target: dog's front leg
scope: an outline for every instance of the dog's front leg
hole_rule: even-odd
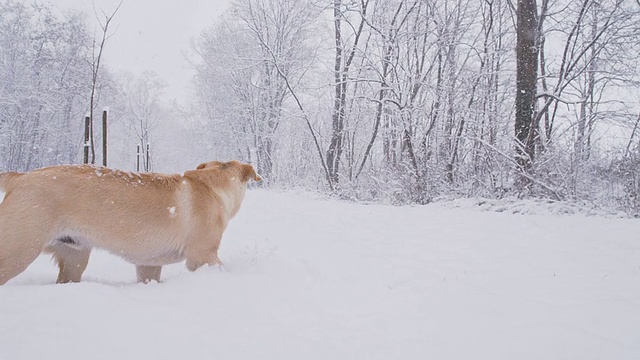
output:
[[[217,253],[210,256],[205,259],[201,258],[187,258],[186,265],[189,271],[194,271],[203,266],[208,265],[212,266],[216,265],[222,269],[224,269],[224,263],[218,258]]]
[[[224,264],[221,261],[218,256],[218,251],[220,240],[218,237],[218,240],[214,242],[214,244],[204,248],[197,247],[187,252],[186,257],[186,265],[189,271],[194,271],[201,267],[205,265],[209,265],[211,266],[216,265],[222,268]]]
[[[160,283],[160,278],[161,274],[162,266],[148,266],[136,265],[137,280],[138,282],[147,283],[153,280]]]

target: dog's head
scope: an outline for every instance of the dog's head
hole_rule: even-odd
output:
[[[252,165],[244,163],[234,160],[226,162],[213,161],[200,164],[195,170],[217,170],[222,171],[235,172],[240,175],[241,181],[246,183],[250,180],[261,181],[262,179],[256,172]]]

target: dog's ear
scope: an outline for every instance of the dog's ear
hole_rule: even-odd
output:
[[[205,168],[206,167],[206,163],[201,163],[201,164],[197,166],[196,170],[200,170]]]
[[[247,183],[250,179],[256,181],[261,181],[262,179],[255,171],[252,165],[248,164],[242,164],[241,167],[242,181]]]

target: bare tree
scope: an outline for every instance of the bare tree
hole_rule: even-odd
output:
[[[99,22],[101,30],[101,38],[98,44],[94,39],[94,45],[93,58],[90,63],[92,75],[89,102],[89,113],[91,159],[91,163],[95,164],[96,153],[95,148],[94,123],[94,112],[96,104],[96,100],[100,68],[103,53],[107,40],[111,35],[109,32],[109,27],[115,16],[122,4],[122,0],[113,11],[109,14],[102,10],[101,10],[101,16],[98,15],[96,10],[96,17]]]
[[[278,144],[275,137],[282,123],[288,97],[291,93],[290,87],[295,86],[305,74],[308,58],[314,55],[307,42],[311,34],[310,29],[317,13],[308,1],[275,0],[263,1],[243,0],[235,3],[225,19],[221,20],[210,32],[206,33],[198,50],[204,62],[198,68],[202,93],[207,95],[202,100],[213,121],[223,113],[228,117],[223,128],[234,138],[238,153],[250,160],[255,160],[259,172],[266,179],[273,180],[274,166]]]
[[[360,16],[356,26],[348,27],[352,32],[352,41],[349,45],[346,42],[351,36],[344,36],[342,26],[347,16],[346,14],[349,9],[347,5],[343,4],[342,0],[333,0],[333,7],[334,39],[335,50],[334,69],[334,90],[331,139],[326,155],[326,159],[329,175],[329,180],[335,189],[339,182],[339,169],[342,153],[344,149],[345,116],[347,103],[347,89],[351,66],[355,57],[363,31],[366,16],[370,0],[362,0],[354,4],[356,7],[356,13]]]
[[[127,127],[135,135],[137,143],[146,151],[152,141],[152,134],[157,128],[165,112],[163,108],[161,97],[166,86],[157,76],[155,73],[146,71],[139,75],[128,74],[122,84],[121,97],[125,105],[124,111],[121,111],[121,116],[123,117]],[[148,164],[145,156],[145,169],[151,169],[151,156]]]

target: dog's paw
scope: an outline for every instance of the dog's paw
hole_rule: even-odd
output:
[[[226,266],[221,262],[217,262],[215,263],[210,265],[210,267],[218,270],[224,272],[228,272],[228,270]]]

